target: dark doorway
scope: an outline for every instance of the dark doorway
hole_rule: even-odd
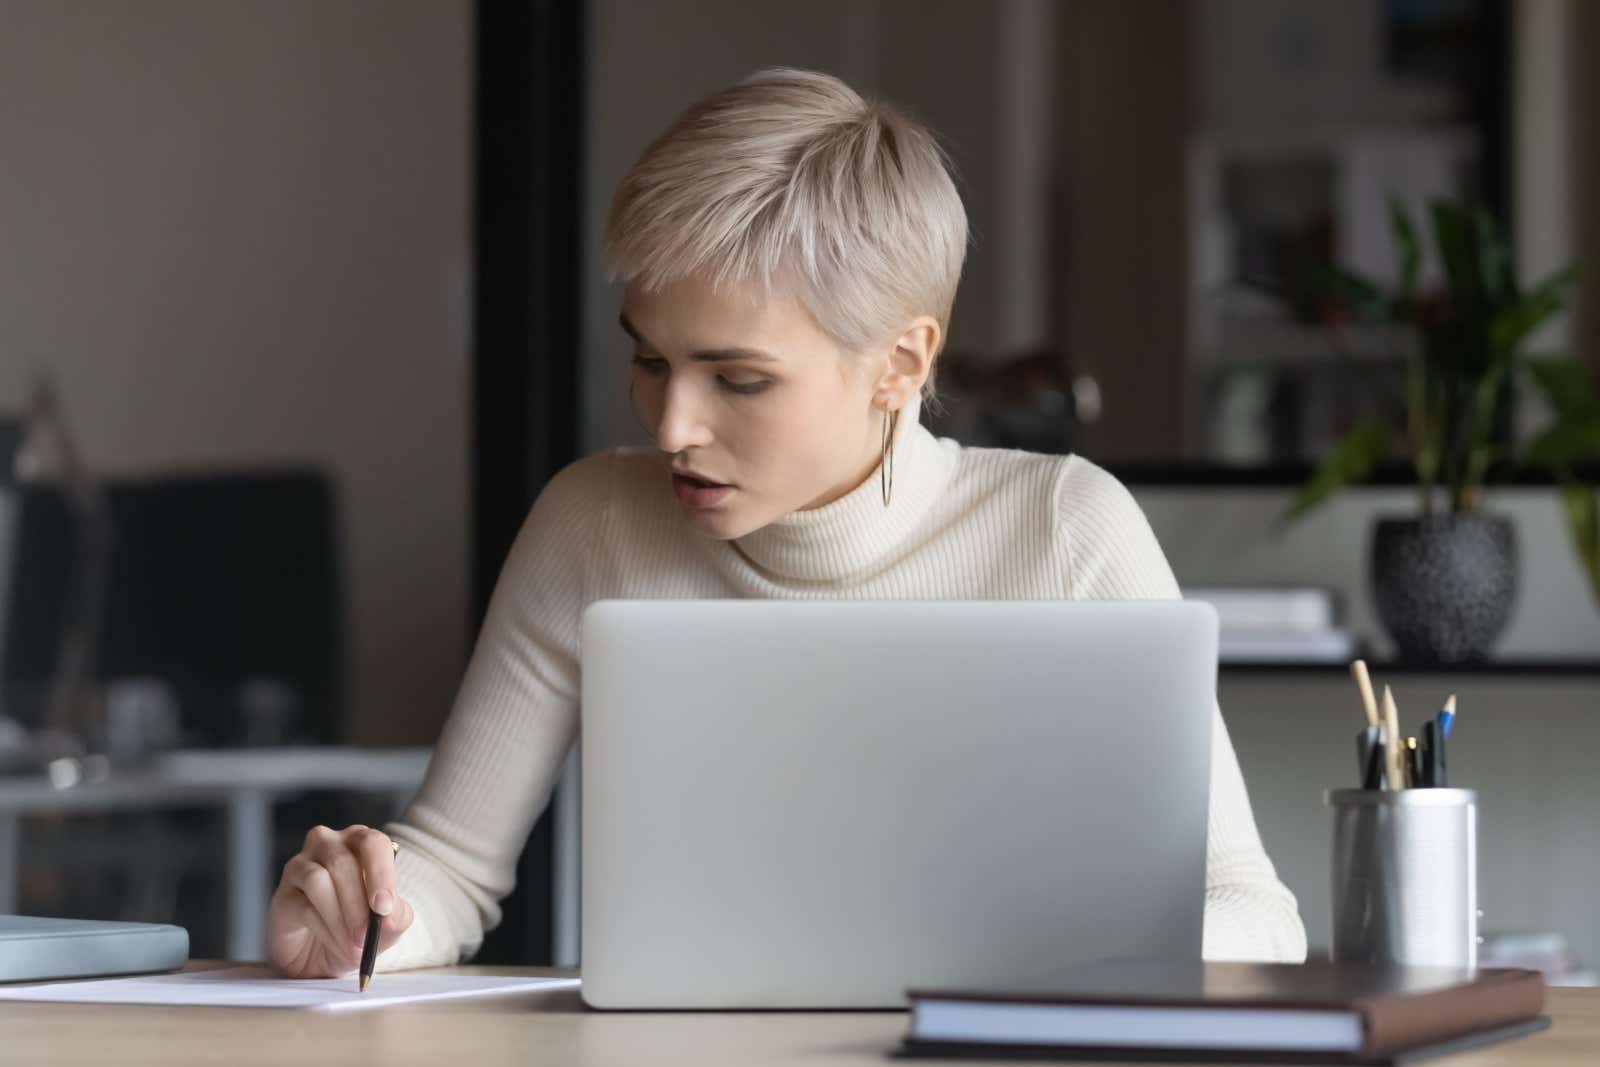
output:
[[[473,441],[472,630],[480,627],[500,568],[532,502],[547,480],[577,456],[580,301],[584,4],[578,0],[477,0],[475,11],[475,308]],[[505,901],[502,925],[489,934],[477,959],[484,963],[541,965],[552,962],[552,821],[548,810],[536,825],[519,860],[516,891]]]

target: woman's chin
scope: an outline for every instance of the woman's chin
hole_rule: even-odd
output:
[[[732,509],[722,508],[700,509],[686,507],[681,510],[686,520],[696,529],[706,535],[719,540],[734,540],[748,534],[766,523],[750,517],[744,509]]]

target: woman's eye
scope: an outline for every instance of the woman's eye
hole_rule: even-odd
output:
[[[719,376],[719,383],[728,390],[739,395],[754,395],[764,391],[772,384],[770,381],[760,380],[744,383],[731,381],[725,377]]]
[[[731,393],[744,396],[754,395],[763,392],[773,383],[769,380],[755,380],[748,382],[737,382],[720,375],[716,378],[720,387]],[[660,376],[668,373],[670,369],[667,360],[635,354],[631,358],[632,365],[650,376]]]

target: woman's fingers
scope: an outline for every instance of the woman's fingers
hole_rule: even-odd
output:
[[[270,962],[291,977],[328,977],[348,970],[356,965],[345,942],[331,932],[315,907],[301,890],[284,886],[274,896],[268,927],[268,954]]]
[[[398,895],[396,883],[395,848],[390,838],[379,831],[361,827],[348,830],[346,839],[352,852],[358,857],[364,876],[368,907],[383,917],[378,944],[379,954],[388,949],[411,924],[413,915],[410,905]]]
[[[384,916],[392,915],[396,901],[395,854],[393,842],[382,832],[364,827],[353,827],[346,832],[345,839],[349,852],[357,859],[364,882],[364,894],[363,907]]]
[[[397,892],[393,844],[384,833],[357,824],[339,832],[321,825],[308,832],[302,851],[288,861],[269,909],[269,958],[282,971],[296,977],[337,974],[358,966],[371,911],[383,915],[377,948],[381,952],[392,946],[415,919],[411,907]]]
[[[361,867],[356,858],[339,838],[308,846],[303,854],[329,872],[335,891],[342,920],[341,925],[347,939],[358,944],[364,936],[368,917]]]
[[[327,869],[302,853],[295,856],[286,865],[282,881],[283,888],[301,894],[321,926],[313,931],[332,960],[359,960],[359,940],[350,936],[333,878]],[[285,902],[292,918],[295,913],[293,898]]]

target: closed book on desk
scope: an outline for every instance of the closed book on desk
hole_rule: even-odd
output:
[[[1386,968],[1324,963],[1300,965],[1142,961],[1106,961],[1075,968],[1052,980],[1012,990],[911,989],[912,1023],[902,1050],[904,1055],[1192,1060],[1216,1059],[1311,1063],[1402,1063],[1542,1029],[1545,985],[1540,973],[1517,969],[1466,971],[1442,968]]]

